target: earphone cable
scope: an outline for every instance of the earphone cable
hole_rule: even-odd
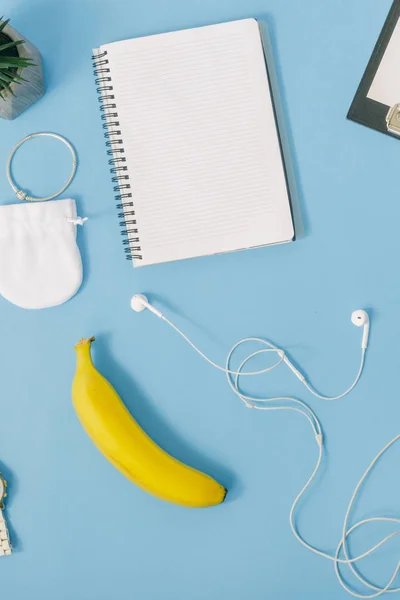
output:
[[[225,372],[229,386],[232,390],[247,407],[259,410],[290,410],[301,414],[310,422],[318,447],[318,456],[316,464],[311,474],[293,502],[290,510],[289,521],[292,532],[296,539],[307,549],[318,555],[333,561],[336,575],[341,587],[355,597],[365,599],[375,598],[387,593],[399,592],[400,588],[391,588],[400,570],[400,561],[385,587],[376,586],[369,581],[355,569],[355,563],[372,554],[391,539],[400,534],[400,530],[393,532],[385,537],[375,545],[356,557],[351,558],[347,542],[350,535],[358,528],[367,524],[382,521],[400,524],[400,519],[388,517],[373,517],[359,521],[348,529],[348,523],[352,509],[364,481],[379,459],[400,438],[400,434],[389,442],[375,457],[358,483],[352,496],[345,515],[341,539],[334,555],[329,554],[316,548],[304,540],[297,529],[295,522],[296,509],[302,497],[307,491],[316,477],[321,466],[324,452],[323,439],[321,425],[314,411],[305,403],[293,397],[276,397],[262,398],[251,396],[242,392],[239,387],[240,377],[245,376],[254,376],[269,372],[285,363],[312,395],[323,400],[339,400],[351,392],[357,384],[364,368],[366,348],[363,344],[360,366],[355,379],[349,388],[340,395],[331,397],[320,394],[313,387],[288,359],[284,351],[268,341],[261,338],[245,338],[236,343],[229,352],[226,361],[225,367],[218,365],[205,354],[173,323],[161,313],[157,315],[163,320],[174,330],[206,361],[220,371]],[[274,352],[279,355],[279,360],[272,366],[255,371],[242,371],[246,364],[255,357],[269,352]],[[265,348],[254,351],[243,359],[237,370],[231,370],[230,365],[234,353],[241,345],[252,342],[261,343]],[[341,574],[340,565],[347,565],[358,580],[366,587],[373,590],[373,594],[362,594],[349,587]],[[343,550],[344,558],[339,557]]]
[[[365,362],[365,350],[363,347],[362,352],[360,366],[356,378],[348,389],[340,395],[330,397],[319,394],[300,372],[294,366],[287,357],[284,350],[276,346],[267,340],[260,338],[253,337],[240,340],[229,351],[225,367],[219,365],[211,359],[203,352],[171,321],[163,314],[160,318],[164,321],[182,337],[199,355],[211,365],[230,376],[232,375],[236,377],[261,375],[270,372],[284,363],[285,363],[301,382],[309,391],[313,395],[320,399],[328,401],[339,400],[351,392],[357,384],[362,374]],[[249,342],[257,342],[267,347],[250,354],[246,357],[237,371],[229,369],[229,363],[234,352],[242,345]],[[279,355],[279,360],[274,365],[255,371],[246,371],[244,372],[240,370],[248,361],[257,355],[273,352]],[[264,399],[259,401],[279,400],[279,398]],[[235,392],[239,395],[237,391],[233,388]]]
[[[316,397],[322,400],[329,401],[333,401],[338,400],[344,397],[350,393],[354,389],[361,377],[365,362],[365,350],[363,347],[362,351],[361,360],[359,370],[355,379],[351,386],[347,390],[341,394],[333,397],[325,396],[316,391],[311,384],[304,379],[303,383],[308,390],[312,394]]]

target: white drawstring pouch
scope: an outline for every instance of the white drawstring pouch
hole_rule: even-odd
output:
[[[27,203],[0,206],[0,293],[10,302],[24,309],[39,309],[60,305],[75,295],[82,283],[82,261],[76,241],[77,225],[82,225],[85,220],[77,217],[75,200],[70,199],[43,202]]]

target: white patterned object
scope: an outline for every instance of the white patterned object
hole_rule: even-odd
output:
[[[4,508],[3,503],[4,498],[7,496],[6,490],[7,484],[0,472],[0,557],[6,555],[11,555],[12,549],[6,523],[2,510]]]
[[[12,549],[7,528],[4,516],[0,509],[0,557],[5,555],[9,555],[12,553]]]

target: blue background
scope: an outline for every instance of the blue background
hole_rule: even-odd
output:
[[[80,214],[91,218],[78,237],[84,264],[84,284],[76,297],[60,307],[34,312],[19,309],[1,298],[0,461],[10,483],[7,511],[16,553],[0,561],[0,594],[9,600],[80,600],[188,600],[254,600],[341,599],[348,596],[337,584],[332,564],[302,548],[292,536],[287,522],[290,505],[315,464],[317,449],[307,422],[294,413],[262,413],[246,410],[230,391],[223,376],[196,356],[175,333],[148,312],[138,315],[129,310],[132,293],[143,291],[220,363],[235,340],[251,335],[265,336],[287,349],[323,394],[339,394],[351,381],[358,367],[361,332],[350,325],[351,310],[361,307],[370,309],[372,329],[365,373],[352,395],[331,405],[312,398],[284,368],[258,384],[259,394],[292,394],[311,403],[323,423],[328,449],[322,475],[301,507],[298,524],[308,540],[331,553],[339,541],[344,513],[355,485],[375,453],[399,431],[399,334],[399,141],[346,120],[345,116],[390,6],[390,0],[302,0],[115,0],[3,0],[1,12],[43,52],[47,89],[45,97],[15,121],[0,123],[0,165],[4,166],[12,146],[27,133],[50,130],[66,135],[78,148],[79,171],[66,196],[76,198]],[[306,233],[292,244],[133,270],[123,255],[90,61],[91,48],[110,41],[250,16],[269,19]],[[231,490],[225,505],[210,510],[189,510],[164,503],[140,491],[106,462],[82,430],[71,405],[70,391],[75,365],[73,346],[81,336],[98,335],[94,353],[95,363],[120,392],[132,413],[159,444],[182,460],[216,477]],[[17,178],[38,193],[50,193],[64,180],[70,165],[67,151],[52,140],[40,140],[21,149],[15,164]],[[368,481],[354,517],[397,513],[400,488],[398,473],[400,448],[394,447]],[[397,563],[400,547],[395,543],[361,566],[379,583],[386,583]],[[388,530],[374,526],[356,536],[354,550],[362,550]],[[14,201],[3,170],[0,177],[1,203]]]

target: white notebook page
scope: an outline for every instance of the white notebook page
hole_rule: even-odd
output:
[[[118,42],[101,47],[100,51],[107,50],[118,115],[127,162],[143,260],[133,261],[139,266],[287,241],[294,237],[288,194],[258,24],[253,18],[246,20]]]

